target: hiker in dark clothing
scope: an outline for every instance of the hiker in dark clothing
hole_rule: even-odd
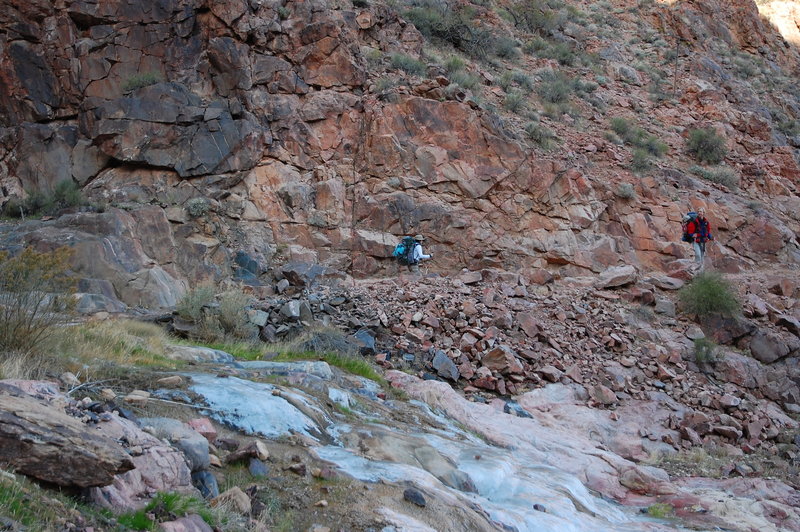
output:
[[[705,248],[706,242],[713,239],[709,222],[705,217],[705,208],[700,208],[697,215],[693,220],[688,222],[686,231],[691,237],[692,244],[695,255],[695,262],[698,268],[702,271],[704,266]]]

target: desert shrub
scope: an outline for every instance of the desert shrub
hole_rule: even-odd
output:
[[[665,154],[668,148],[666,144],[660,141],[657,137],[634,125],[628,119],[621,117],[614,117],[609,122],[611,129],[623,142],[633,146],[642,150],[649,155],[659,157]]]
[[[279,6],[277,9],[277,13],[280,20],[287,20],[291,14],[290,9],[284,6]]]
[[[196,218],[205,215],[209,211],[210,207],[209,202],[204,198],[199,197],[189,199],[186,203],[186,211],[191,217]]]
[[[378,49],[370,49],[365,55],[368,65],[372,68],[377,68],[382,64],[384,55],[382,51]]]
[[[519,55],[519,51],[515,40],[505,36],[499,36],[494,40],[492,50],[495,55],[501,58],[510,59],[516,59]]]
[[[512,75],[511,71],[506,71],[498,78],[497,83],[505,92],[508,92],[511,87],[512,83]]]
[[[550,149],[557,140],[556,135],[548,128],[540,124],[533,122],[531,122],[526,125],[525,129],[526,137],[545,150]]]
[[[542,75],[542,81],[537,88],[537,92],[544,102],[555,104],[564,103],[568,101],[574,89],[574,84],[571,78],[559,72],[548,71]]]
[[[393,78],[384,77],[377,80],[375,84],[375,88],[376,92],[383,92],[388,90],[396,86],[397,86],[397,82]]]
[[[421,75],[425,73],[426,67],[424,63],[412,57],[404,54],[396,53],[391,55],[391,64],[392,68],[400,69],[411,75]]]
[[[536,54],[541,52],[547,49],[550,45],[548,41],[540,37],[535,37],[525,42],[523,46],[523,52],[530,54]]]
[[[689,136],[687,142],[687,149],[689,153],[693,155],[698,162],[712,164],[718,164],[725,158],[727,151],[724,138],[717,134],[715,130],[711,128],[705,129],[694,129],[689,132]]]
[[[616,193],[617,196],[624,199],[632,199],[636,197],[636,193],[634,188],[631,183],[620,183],[617,188]]]
[[[444,61],[444,67],[447,73],[451,74],[463,71],[467,63],[460,57],[456,55],[451,55]]]
[[[65,246],[52,252],[41,253],[27,247],[14,256],[5,251],[0,253],[0,353],[20,352],[29,353],[38,347],[57,327],[70,319],[70,314],[74,304],[72,297],[76,282],[69,269],[69,261],[73,251]]]
[[[562,14],[555,10],[554,7],[561,7],[555,2],[550,2],[543,0],[529,0],[518,2],[510,6],[508,11],[516,27],[545,36],[549,36],[556,30],[562,27],[566,21],[566,13]]]
[[[705,180],[723,185],[731,189],[737,189],[740,181],[740,176],[733,168],[726,166],[721,166],[713,168],[705,168],[698,166],[691,166],[689,171]]]
[[[250,324],[247,310],[250,304],[250,296],[246,295],[240,290],[229,290],[222,293],[219,298],[218,314],[220,323],[227,336],[231,336],[235,338],[248,338],[253,336],[256,332],[252,324]]]
[[[548,58],[555,59],[560,64],[566,66],[573,66],[577,63],[578,58],[572,46],[567,43],[558,43],[546,49],[542,55]]]
[[[473,7],[461,5],[452,5],[447,2],[432,0],[417,0],[414,6],[403,12],[404,18],[409,21],[429,40],[440,41],[447,43],[473,57],[484,58],[499,49],[503,53],[508,50],[506,38],[500,38],[477,17]]]
[[[474,90],[479,84],[479,78],[476,76],[463,71],[459,71],[451,74],[450,79],[451,82],[465,89]]]
[[[503,102],[503,106],[507,111],[514,112],[518,112],[524,109],[526,105],[526,100],[525,95],[518,91],[512,91],[506,95]]]
[[[199,322],[203,315],[204,309],[211,306],[215,301],[215,294],[214,287],[208,284],[204,284],[196,287],[188,291],[178,302],[176,306],[176,312],[181,318],[195,322]]]
[[[250,297],[237,289],[227,290],[216,296],[214,288],[209,285],[201,285],[188,292],[181,299],[176,306],[176,312],[183,318],[194,322],[197,326],[193,337],[207,343],[236,342],[240,340],[253,340],[257,335],[257,328],[250,323],[248,313]]]
[[[523,72],[518,70],[517,70],[512,73],[511,77],[512,81],[522,88],[529,90],[533,89],[533,81],[530,76]]]
[[[703,272],[693,278],[691,282],[684,286],[679,292],[680,306],[684,312],[701,317],[716,314],[731,316],[739,313],[741,306],[730,283],[720,274],[716,272]]]
[[[694,349],[695,361],[699,364],[712,364],[716,362],[716,353],[717,345],[712,341],[704,337],[694,339]]]
[[[69,179],[58,182],[50,193],[45,193],[40,191],[30,192],[25,199],[19,199],[13,198],[6,203],[3,210],[4,214],[11,217],[20,217],[46,215],[53,215],[64,209],[89,205],[77,183]]]
[[[652,165],[650,158],[650,156],[647,151],[641,148],[635,148],[633,151],[631,163],[631,169],[633,172],[640,173],[647,171]]]
[[[742,78],[747,79],[760,73],[760,70],[753,57],[748,54],[743,54],[733,58],[734,71]]]
[[[156,84],[162,81],[162,76],[156,72],[145,72],[136,74],[126,79],[122,85],[122,89],[125,93],[134,91],[141,88]]]

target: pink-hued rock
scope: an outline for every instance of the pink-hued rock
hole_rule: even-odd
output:
[[[115,476],[111,485],[100,488],[93,488],[90,492],[91,501],[104,507],[117,511],[135,510],[145,505],[153,494],[160,492],[176,492],[200,496],[192,484],[190,470],[183,453],[138,428],[133,422],[115,416],[112,420],[98,425],[100,433],[107,437],[128,442],[129,446],[138,450],[130,457],[135,467],[129,472]]]
[[[468,402],[445,383],[421,380],[401,372],[389,371],[386,377],[415,398],[441,409],[449,415],[498,445],[513,445],[517,452],[525,452],[546,464],[578,476],[584,484],[604,495],[637,507],[648,506],[654,499],[673,505],[684,521],[702,526],[719,526],[736,530],[776,530],[776,526],[795,532],[800,521],[800,492],[780,482],[757,479],[670,479],[663,470],[640,466],[620,456],[625,454],[636,460],[646,456],[641,449],[637,451],[633,439],[641,427],[657,426],[667,416],[660,403],[664,396],[620,407],[614,414],[620,421],[614,421],[610,412],[587,408],[581,404],[582,398],[578,385],[567,386],[555,384],[520,397],[518,402],[534,419],[524,419],[498,412],[492,405]],[[690,508],[707,508],[708,512],[700,513]],[[602,441],[587,439],[589,433]]]
[[[217,432],[210,420],[207,418],[197,418],[188,421],[187,424],[196,431],[207,439],[211,444],[217,439]]]
[[[517,357],[515,352],[507,346],[501,345],[484,354],[481,363],[486,367],[492,370],[505,374],[518,374],[523,372],[523,368]]]

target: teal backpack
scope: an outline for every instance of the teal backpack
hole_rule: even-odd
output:
[[[407,265],[415,264],[417,261],[414,260],[414,249],[417,244],[413,237],[409,236],[405,236],[395,248],[392,255],[397,259],[399,263]]]

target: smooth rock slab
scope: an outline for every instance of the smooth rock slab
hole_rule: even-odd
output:
[[[330,367],[326,362],[322,361],[286,362],[258,361],[239,361],[235,365],[240,368],[257,371],[262,374],[271,375],[287,375],[296,373],[299,374],[306,373],[320,378],[324,380],[329,380],[333,379],[333,373]]]
[[[204,347],[190,346],[183,346],[175,345],[170,347],[166,354],[167,357],[175,360],[181,360],[189,362],[206,362],[219,363],[234,362],[233,356],[223,351]]]

